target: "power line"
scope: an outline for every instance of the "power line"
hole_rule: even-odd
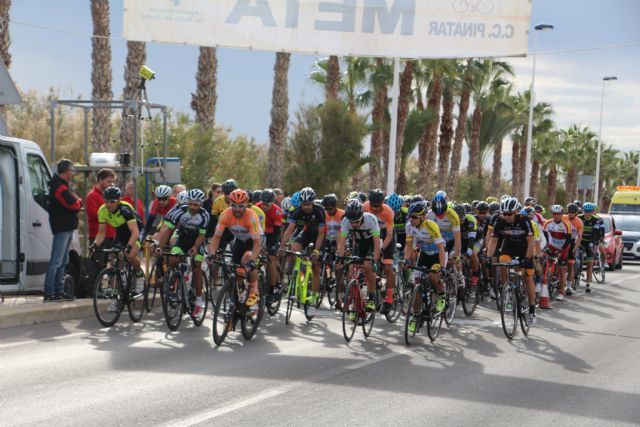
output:
[[[19,21],[4,19],[0,18],[0,21],[7,22],[15,24],[47,31],[62,33],[66,34],[86,37],[93,38],[97,38],[115,40],[126,40],[122,37],[108,36],[96,35],[89,33],[66,30],[62,29],[43,26]]]

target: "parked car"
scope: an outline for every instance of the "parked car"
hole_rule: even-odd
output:
[[[622,238],[624,247],[624,256],[632,258],[637,260],[640,259],[640,216],[636,215],[614,215],[613,217],[619,230],[623,230],[623,234]]]
[[[604,239],[605,245],[605,250],[607,258],[607,262],[611,271],[622,268],[624,247],[622,241],[623,231],[616,227],[616,220],[611,216],[607,214],[598,214],[603,220],[605,228],[605,235]]]

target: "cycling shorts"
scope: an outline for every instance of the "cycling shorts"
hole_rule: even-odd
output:
[[[185,255],[192,246],[192,245],[187,247],[179,245],[178,245],[171,247],[171,252],[172,254],[181,255]],[[205,252],[204,251],[204,247],[205,246],[201,245],[198,250],[198,253],[193,257],[193,261],[196,262],[201,263],[204,259]]]

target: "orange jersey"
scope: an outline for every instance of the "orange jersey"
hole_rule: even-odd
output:
[[[563,215],[563,219],[571,225],[572,233],[572,240],[577,241],[578,237],[583,235],[583,222],[579,219],[577,215],[572,220],[567,216],[569,215]]]
[[[341,221],[344,215],[344,210],[338,208],[333,216],[328,214],[325,209],[325,234],[327,240],[336,240],[341,228]]]
[[[262,232],[258,215],[250,208],[245,209],[243,214],[239,219],[234,215],[232,209],[228,208],[222,212],[216,227],[215,235],[222,236],[223,232],[227,228],[231,231],[235,238],[244,241],[251,239],[254,240],[259,240]]]
[[[380,230],[394,230],[394,213],[392,209],[387,205],[383,203],[382,206],[382,210],[376,213],[372,212],[370,202],[366,201],[363,205],[364,212],[368,212],[373,214],[377,217],[380,228]]]

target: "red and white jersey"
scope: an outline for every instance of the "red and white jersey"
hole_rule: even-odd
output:
[[[547,237],[547,245],[559,250],[563,248],[568,243],[571,238],[571,225],[566,220],[562,220],[556,223],[552,218],[544,223],[543,230]]]

